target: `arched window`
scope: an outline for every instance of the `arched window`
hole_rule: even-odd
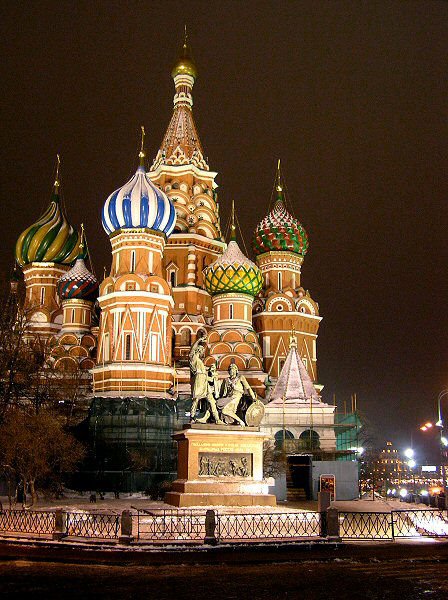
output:
[[[294,437],[293,433],[288,430],[280,430],[275,433],[274,438],[276,448],[278,449],[282,448],[284,440],[287,440],[294,439]]]
[[[282,290],[282,273],[280,272],[278,272],[278,289],[281,290]]]
[[[320,438],[318,433],[313,430],[309,429],[304,431],[300,434],[299,439],[302,440],[303,448],[307,450],[312,450],[320,448]]]
[[[234,308],[233,304],[230,304],[229,307],[229,318],[232,319],[234,318]]]
[[[43,305],[45,300],[45,287],[42,287],[41,290],[40,304]]]
[[[176,287],[176,272],[173,270],[171,270],[169,275],[170,277],[170,282],[172,287]]]

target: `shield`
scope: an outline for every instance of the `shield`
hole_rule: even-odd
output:
[[[246,424],[251,427],[255,427],[259,426],[264,416],[265,410],[264,404],[259,400],[257,399],[250,405],[246,412],[245,417]]]

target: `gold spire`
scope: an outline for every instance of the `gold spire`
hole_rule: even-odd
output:
[[[231,214],[230,235],[230,241],[236,241],[236,234],[235,217],[235,213],[234,200],[232,200]]]
[[[277,192],[282,192],[283,190],[281,183],[281,179],[280,158],[278,159],[277,170],[277,183],[276,188]]]
[[[61,155],[57,154],[56,171],[56,173],[54,185],[54,194],[58,196],[59,191],[60,183],[59,177],[61,160],[60,161],[60,156]]]
[[[144,126],[142,124],[141,129],[141,145],[139,155],[139,165],[140,167],[144,167],[145,154],[144,150],[145,132]]]
[[[184,38],[184,42],[182,48],[181,54],[179,58],[175,64],[172,71],[172,75],[173,79],[178,75],[184,74],[189,75],[195,79],[196,79],[197,75],[196,67],[193,61],[190,47],[188,43],[187,27],[185,23]]]

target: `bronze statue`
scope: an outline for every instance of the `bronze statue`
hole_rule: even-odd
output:
[[[217,404],[221,407],[221,412],[226,421],[231,423],[236,422],[243,427],[247,424],[236,414],[242,397],[246,393],[255,401],[257,396],[248,383],[245,377],[239,374],[237,364],[231,363],[228,369],[229,377],[223,381],[222,395]]]
[[[191,422],[206,423],[213,417],[214,422],[218,424],[237,424],[242,427],[248,426],[259,426],[264,413],[264,405],[259,400],[244,376],[239,374],[238,368],[235,363],[231,363],[228,369],[229,376],[221,383],[218,377],[216,364],[214,363],[207,369],[203,361],[205,353],[206,337],[202,336],[192,345],[189,355],[189,360],[191,379],[192,404],[191,409]],[[252,402],[242,418],[237,414],[243,395],[251,396]],[[200,400],[205,400],[207,405],[204,417],[196,419],[198,405]]]
[[[205,352],[205,336],[199,338],[192,346],[189,355],[189,361],[191,377],[192,404],[191,409],[191,421],[196,421],[196,416],[199,400],[206,400],[208,405],[206,413],[203,418],[197,420],[197,422],[206,423],[211,413],[216,423],[223,424],[219,416],[216,404],[216,399],[219,395],[219,380],[216,371],[216,365],[212,365],[208,370],[204,364],[203,359]]]
[[[207,369],[207,394],[206,398],[208,405],[205,415],[201,419],[197,419],[197,423],[207,423],[210,417],[210,411],[214,420],[218,424],[224,424],[224,423],[219,416],[216,402],[219,397],[221,384],[219,380],[215,362]]]
[[[189,355],[190,376],[192,397],[191,416],[191,420],[194,421],[199,401],[206,398],[208,393],[207,375],[207,371],[202,359],[203,359],[205,352],[205,337],[199,337],[192,346]]]

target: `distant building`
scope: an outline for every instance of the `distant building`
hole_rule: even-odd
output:
[[[402,479],[407,477],[409,473],[409,468],[405,462],[400,457],[398,450],[393,447],[393,443],[387,440],[385,448],[381,449],[375,470],[376,479],[391,483],[398,484]]]

